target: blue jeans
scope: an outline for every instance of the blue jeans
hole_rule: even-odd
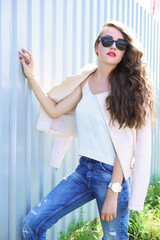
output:
[[[96,199],[100,215],[105,198],[107,193],[108,185],[111,179],[113,168],[112,166],[103,163],[86,157],[81,157],[80,162],[76,170],[66,177],[45,197],[33,208],[25,218],[22,230],[24,239],[29,240],[37,240],[46,239],[46,231],[61,218],[70,212],[88,202],[94,199]],[[103,231],[103,240],[128,240],[129,238],[127,233],[128,231],[129,211],[127,205],[128,207],[129,191],[129,182],[124,180],[123,181],[122,185],[123,189],[122,192],[120,192],[118,196],[117,217],[111,221],[101,220],[102,227]]]

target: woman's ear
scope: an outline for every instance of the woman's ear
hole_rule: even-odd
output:
[[[94,49],[97,57],[98,57],[98,42],[96,42],[95,47]]]

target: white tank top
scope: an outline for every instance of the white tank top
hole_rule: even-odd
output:
[[[76,108],[77,129],[78,137],[78,154],[81,156],[85,156],[93,159],[110,165],[114,165],[115,157],[115,151],[109,134],[107,126],[104,119],[103,118],[96,95],[93,95],[89,88],[88,81],[84,84],[83,90],[83,94],[82,98],[78,104]],[[100,93],[100,94],[104,94],[105,99],[106,97],[108,92]]]

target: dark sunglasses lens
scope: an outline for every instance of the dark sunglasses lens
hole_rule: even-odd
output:
[[[127,46],[127,42],[122,40],[118,40],[116,43],[116,47],[120,50],[125,50]]]
[[[103,38],[102,39],[102,45],[105,47],[109,47],[113,44],[113,40],[109,38],[105,37]]]

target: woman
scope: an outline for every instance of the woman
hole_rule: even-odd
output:
[[[38,129],[50,132],[58,136],[54,146],[50,165],[58,168],[73,136],[78,135],[78,154],[81,156],[79,165],[70,175],[65,178],[43,199],[35,206],[25,218],[23,228],[23,235],[24,239],[45,239],[47,230],[63,216],[87,202],[96,198],[103,230],[103,240],[121,239],[125,240],[128,239],[128,231],[129,209],[142,211],[149,181],[150,173],[151,137],[151,122],[154,102],[151,84],[148,80],[144,64],[142,62],[142,52],[136,47],[135,43],[128,30],[122,24],[113,23],[105,23],[102,30],[95,41],[95,50],[98,60],[98,66],[90,65],[85,66],[77,75],[69,77],[60,85],[52,88],[48,94],[45,94],[36,81],[34,75],[34,61],[31,53],[23,49],[20,59],[23,66],[24,73],[42,107],[40,117],[37,125]],[[129,180],[131,173],[133,162],[133,154],[135,157],[134,172],[131,193]]]

